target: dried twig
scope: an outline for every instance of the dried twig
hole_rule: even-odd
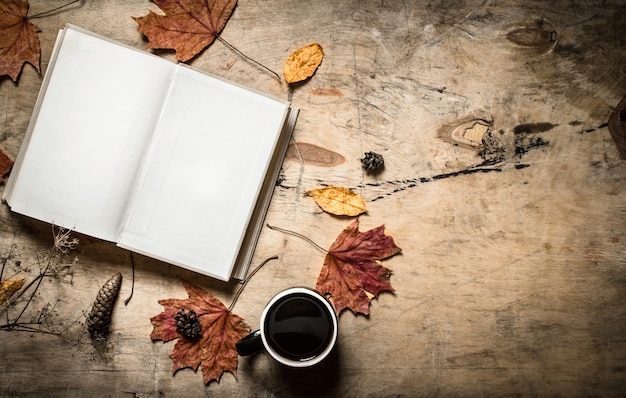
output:
[[[53,305],[48,304],[38,311],[31,321],[23,321],[22,319],[31,305],[45,277],[57,277],[62,269],[70,266],[65,265],[58,261],[59,255],[67,255],[75,248],[78,243],[78,238],[71,238],[71,230],[52,226],[53,244],[49,250],[44,260],[39,260],[40,268],[39,273],[15,294],[9,300],[4,309],[5,313],[5,323],[0,325],[0,330],[11,331],[34,332],[56,335],[61,335],[63,332],[53,330],[43,326],[49,319],[51,315],[55,310],[57,302]],[[4,273],[8,260],[13,254],[14,247],[12,247],[8,255],[2,259],[2,273]],[[28,297],[19,310],[20,299],[28,293]],[[10,311],[15,309],[19,312],[16,317],[10,317]]]
[[[81,1],[83,0],[74,0],[67,3],[53,9],[49,10],[36,14],[27,17],[28,20],[45,17],[51,15],[55,12],[60,10],[73,4]]]
[[[325,253],[328,253],[328,251],[319,245],[309,238],[297,232],[278,227],[270,225],[271,224],[266,224],[267,227],[273,230],[274,230],[287,234],[292,235],[304,240],[319,250]]]
[[[242,52],[234,46],[233,45],[229,43],[219,35],[216,35],[216,38],[232,51],[236,53],[244,58],[260,67],[266,71],[272,74],[279,80],[281,79],[279,75],[274,71],[268,67],[253,59]]]
[[[131,291],[129,296],[124,300],[124,304],[127,305],[133,297],[135,280],[135,266],[133,254],[132,252],[129,252],[131,266],[132,272]]]
[[[14,243],[9,250],[9,253],[1,259],[2,264],[2,268],[0,270],[0,281],[1,281],[4,274],[5,267],[9,259],[11,259],[13,257],[13,253],[16,247],[16,246]]]

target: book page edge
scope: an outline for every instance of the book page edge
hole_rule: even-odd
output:
[[[239,252],[232,269],[232,279],[240,281],[245,280],[254,254],[256,250],[257,245],[267,212],[273,196],[274,187],[282,166],[287,149],[293,133],[299,112],[299,108],[289,108],[283,127],[267,172],[258,195],[255,207],[248,223],[248,227],[240,246]]]
[[[118,247],[129,251],[135,253],[160,261],[166,264],[169,264],[204,275],[222,281],[226,282],[230,281],[230,269],[225,275],[208,272],[199,268],[194,267],[178,262],[172,260],[161,256],[155,255],[152,253],[134,248],[133,246],[127,245],[121,242],[116,243],[117,248]]]
[[[11,206],[11,199],[19,177],[20,170],[27,152],[34,128],[45,97],[45,93],[51,79],[64,37],[67,30],[65,28],[59,30],[55,42],[48,66],[45,72],[44,78],[37,97],[26,131],[24,138],[21,143],[19,151],[6,184],[1,200]]]

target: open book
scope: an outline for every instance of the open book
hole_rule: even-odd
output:
[[[121,247],[222,280],[243,279],[249,266],[297,115],[288,103],[99,36],[68,24],[59,34],[27,132],[3,196],[13,211],[104,240],[115,242]]]

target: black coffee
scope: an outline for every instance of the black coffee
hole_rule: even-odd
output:
[[[332,339],[333,335],[333,324],[331,316],[324,304],[305,294],[292,294],[277,301],[269,310],[267,314],[267,320],[264,332],[269,344],[274,351],[280,355],[291,360],[299,361],[310,360],[323,353]]]

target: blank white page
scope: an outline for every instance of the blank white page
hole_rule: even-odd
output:
[[[229,279],[265,174],[277,142],[288,108],[288,103],[277,100],[187,68],[179,66],[153,141],[152,147],[146,163],[145,173],[133,201],[128,222],[119,240],[120,246],[223,280]]]
[[[118,238],[124,223],[125,210],[143,154],[153,132],[176,65],[159,57],[103,39],[79,28],[67,26],[60,34],[35,110],[8,186],[5,198],[13,211],[99,238],[114,241]]]

